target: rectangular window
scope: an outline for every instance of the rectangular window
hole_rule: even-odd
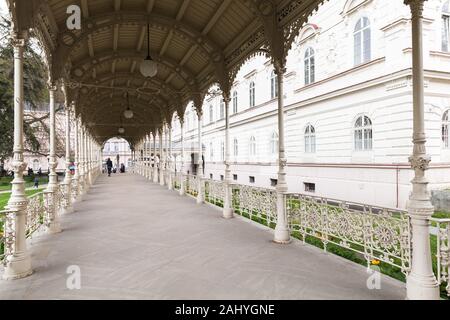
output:
[[[253,176],[249,176],[249,182],[251,183],[255,183],[255,177]]]
[[[277,186],[277,179],[270,179],[270,185],[273,187]]]
[[[224,119],[225,117],[225,107],[224,103],[221,103],[220,106],[220,119]]]
[[[220,175],[220,180],[223,181],[224,179],[224,175]]]
[[[211,181],[213,178],[213,174],[211,172],[210,177]]]
[[[308,58],[305,62],[305,85],[311,84],[310,83],[310,62]]]
[[[315,183],[309,183],[305,182],[304,184],[305,192],[309,192],[314,193],[315,191]]]
[[[235,174],[233,174],[233,180],[237,181],[238,180],[238,176]]]

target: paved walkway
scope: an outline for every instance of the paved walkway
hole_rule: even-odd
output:
[[[223,220],[219,211],[207,205],[196,205],[192,198],[180,196],[140,177],[126,174],[100,177],[83,201],[75,206],[76,212],[62,217],[63,232],[56,235],[44,235],[33,239],[30,245],[35,273],[27,278],[14,281],[0,281],[0,300],[7,299],[405,299],[404,284],[382,275],[381,290],[369,290],[366,286],[368,275],[365,268],[297,241],[289,245],[278,245],[272,242],[272,232],[240,217],[230,220]],[[79,266],[81,271],[81,290],[67,290],[67,268],[72,265]]]

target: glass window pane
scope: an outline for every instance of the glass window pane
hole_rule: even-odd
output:
[[[354,64],[356,65],[361,63],[361,33],[359,32],[354,34]]]
[[[366,62],[370,61],[371,57],[371,37],[370,28],[368,28],[364,30],[364,37],[363,35],[364,41],[363,46],[364,58],[364,62]]]

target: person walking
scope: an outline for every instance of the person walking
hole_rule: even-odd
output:
[[[110,158],[108,158],[106,162],[108,174],[108,178],[109,177],[111,176],[111,172],[112,170],[113,164]]]
[[[34,188],[37,189],[38,189],[39,185],[39,179],[36,175],[35,177],[34,180]]]

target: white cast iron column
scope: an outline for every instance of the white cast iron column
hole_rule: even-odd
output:
[[[156,130],[153,134],[154,151],[153,160],[153,182],[156,183],[158,182],[158,171],[156,159],[157,159],[156,154],[157,156],[156,138],[156,134],[157,136]]]
[[[70,158],[71,154],[70,153],[70,113],[71,113],[69,101],[68,102],[66,97],[65,106],[66,119],[65,146],[65,156],[66,164],[65,177],[61,187],[65,189],[67,201],[63,209],[65,213],[73,213],[72,200],[71,202],[72,194],[72,190],[71,186],[72,182],[72,176],[70,168],[71,163]]]
[[[84,155],[84,129],[81,122],[81,119],[78,120],[79,130],[79,150],[80,154],[79,159],[80,169],[79,176],[80,174],[79,184],[80,194],[79,199],[82,200],[85,192],[85,176]]]
[[[230,157],[230,150],[229,127],[230,127],[229,120],[229,108],[230,100],[229,93],[222,98],[225,104],[225,174],[224,178],[225,186],[224,184],[225,192],[224,196],[223,217],[227,219],[233,218],[233,211],[231,205],[232,196],[231,183]]]
[[[89,132],[88,131],[86,138],[86,152],[87,158],[88,176],[88,188],[90,188],[93,182],[92,169],[92,163],[91,144],[91,136]]]
[[[12,39],[14,50],[14,150],[12,165],[14,172],[14,180],[11,182],[12,186],[11,195],[8,202],[7,209],[13,211],[10,217],[14,226],[10,229],[5,226],[5,236],[13,238],[13,243],[12,248],[5,247],[6,258],[3,279],[8,280],[22,278],[32,274],[31,259],[26,246],[26,232],[27,198],[25,192],[25,182],[23,178],[23,172],[27,166],[23,157],[23,113],[24,107],[23,102],[24,98],[23,89],[23,52],[28,36],[27,32],[22,34],[13,34]]]
[[[172,167],[173,163],[172,162],[172,131],[171,124],[169,124],[167,125],[168,135],[168,147],[167,164],[168,170],[167,168],[168,176],[168,180],[167,182],[168,186],[168,190],[173,190],[173,187],[172,182],[173,178],[172,173],[173,175]]]
[[[279,157],[278,161],[279,165],[278,178],[276,190],[277,192],[277,221],[274,236],[274,241],[278,243],[290,243],[290,235],[287,222],[285,200],[285,193],[287,192],[288,188],[286,180],[286,176],[285,167],[287,162],[285,153],[284,132],[284,103],[283,78],[286,71],[285,66],[275,66],[275,71],[277,75],[278,95],[278,120],[279,142]]]
[[[428,169],[430,158],[426,153],[425,143],[426,141],[424,119],[424,83],[423,60],[422,16],[424,0],[408,0],[404,2],[410,6],[412,15],[412,31],[413,77],[413,153],[409,160],[414,170],[415,175],[412,181],[412,191],[408,205],[408,212],[411,216],[412,234],[412,252],[411,271],[407,278],[407,299],[439,299],[439,286],[433,273],[430,246],[430,236],[429,232],[430,218],[434,211],[430,198],[430,194],[427,189],[428,182],[424,171]]]
[[[74,129],[74,164],[75,168],[74,170],[74,174],[72,178],[73,182],[73,184],[75,187],[74,195],[72,200],[73,202],[77,202],[78,201],[79,191],[79,148],[78,143],[79,145],[78,134],[78,119],[75,118]]]
[[[56,171],[57,162],[56,155],[56,134],[55,111],[55,93],[57,88],[55,83],[49,83],[50,109],[50,137],[49,166],[50,170],[49,177],[49,182],[47,187],[46,192],[50,194],[52,204],[51,209],[49,213],[49,220],[48,232],[52,234],[61,232],[61,229],[59,221],[59,212],[57,211],[58,203],[58,197],[57,193],[59,188],[57,180],[58,179]]]
[[[180,120],[181,140],[181,157],[180,176],[180,187],[179,194],[183,196],[184,195],[185,195],[184,166],[185,149],[184,142],[184,118],[181,118],[180,116]]]
[[[146,178],[149,179],[150,179],[150,167],[151,163],[150,148],[150,143],[151,143],[150,139],[150,135],[148,133],[146,136],[146,172]]]
[[[203,183],[202,178],[203,180],[203,163],[202,158],[203,154],[202,139],[202,111],[198,109],[197,108],[198,122],[198,154],[199,152],[198,161],[197,182],[198,185],[197,204],[200,204],[204,202],[202,188]]]
[[[163,167],[163,135],[162,137],[163,132],[163,128],[162,127],[159,131],[159,138],[160,148],[159,167],[159,181],[160,185],[162,185],[164,184]]]

